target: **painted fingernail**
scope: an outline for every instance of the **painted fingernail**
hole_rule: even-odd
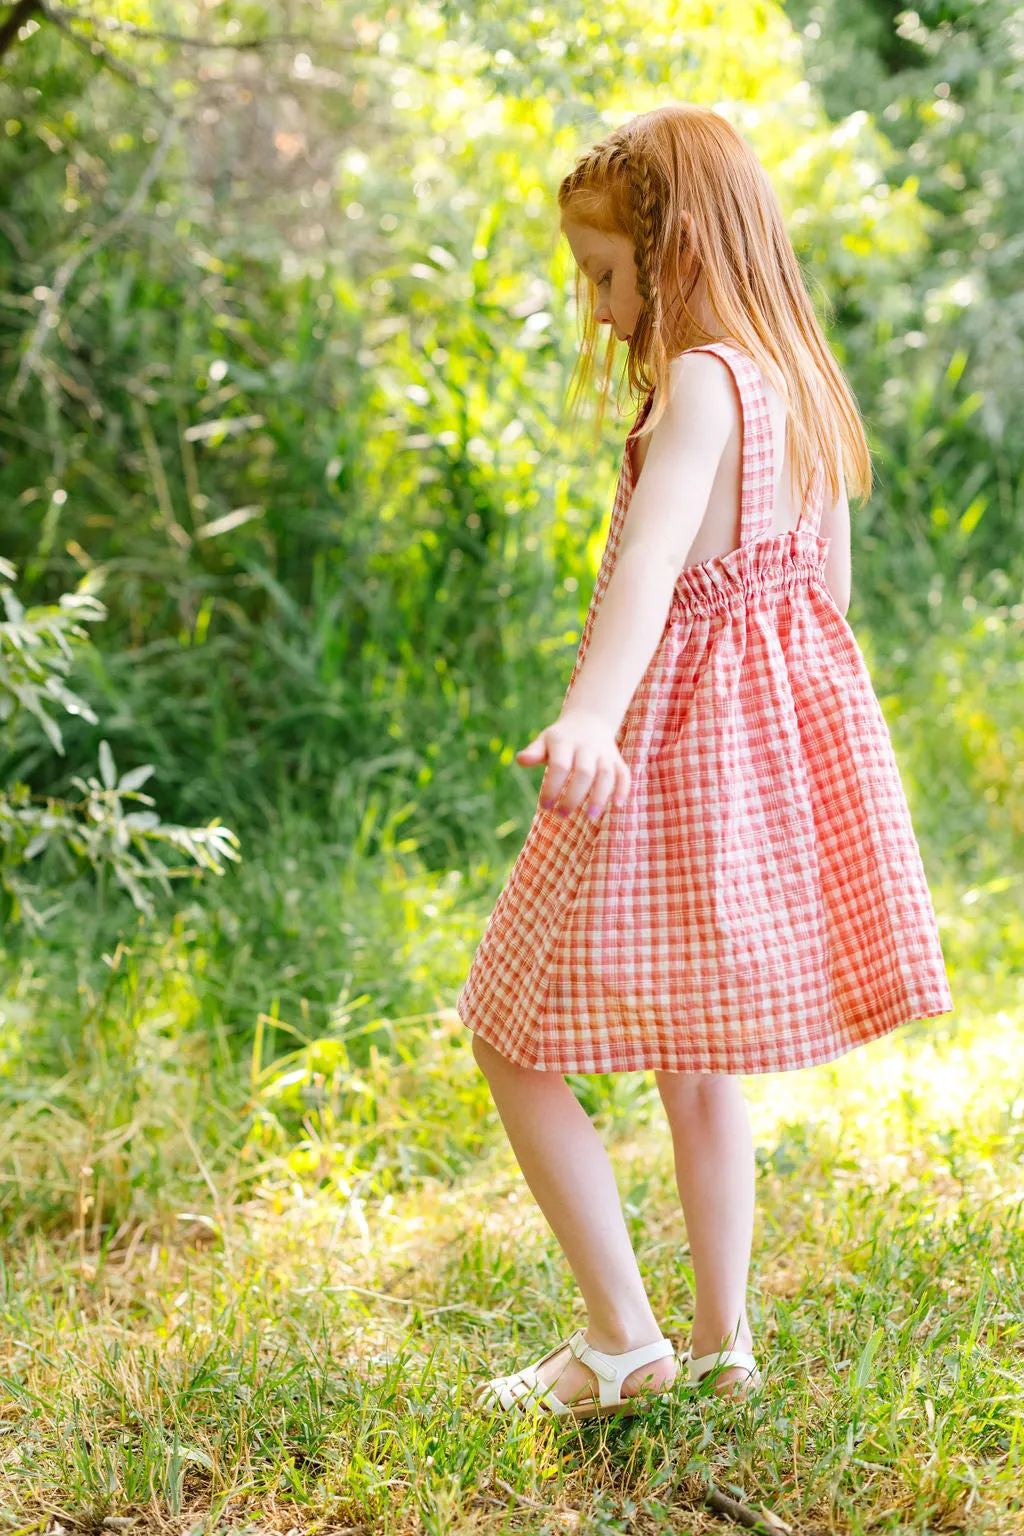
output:
[[[541,800],[541,808],[547,810],[551,808],[553,803],[549,800]]]
[[[599,816],[601,812],[599,807],[592,807],[589,811],[589,815],[591,819],[595,819]]]

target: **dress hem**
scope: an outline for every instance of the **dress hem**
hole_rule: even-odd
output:
[[[900,1008],[897,1017],[890,1022],[881,1018],[865,1021],[868,1032],[824,1052],[808,1053],[804,1059],[767,1064],[763,1054],[757,1058],[757,1064],[746,1063],[725,1068],[709,1066],[696,1060],[688,1064],[677,1054],[671,1063],[649,1059],[634,1065],[542,1065],[511,1053],[487,1027],[471,1024],[455,1006],[461,1023],[515,1065],[541,1072],[580,1075],[611,1075],[625,1072],[666,1071],[685,1073],[738,1076],[769,1075],[826,1065],[911,1023],[946,1016],[955,1011],[955,1003],[941,1005],[929,1004],[913,1012]]]

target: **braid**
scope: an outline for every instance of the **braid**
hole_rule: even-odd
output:
[[[652,281],[653,275],[652,258],[655,238],[650,170],[640,158],[631,165],[632,199],[632,231],[637,271],[637,287],[645,302],[650,304],[653,298],[652,287],[656,290],[657,284]]]
[[[641,296],[650,309],[653,324],[657,330],[661,305],[660,282],[660,229],[661,221],[655,182],[650,163],[645,156],[632,155],[630,159],[630,176],[633,216],[633,237],[637,270],[637,286]]]
[[[620,130],[594,146],[580,158],[559,186],[558,200],[561,206],[583,191],[600,189],[612,177],[618,175],[624,179],[628,188],[634,248],[638,275],[637,287],[654,320],[660,315],[660,268],[662,225],[656,180],[650,159],[631,145],[628,134]]]
[[[618,184],[625,196],[615,199],[628,222],[625,231],[633,241],[637,286],[643,305],[629,348],[628,372],[631,387],[642,393],[661,375],[668,356],[663,330],[663,308],[661,282],[665,241],[665,204],[663,178],[653,158],[626,125],[591,147],[577,162],[558,187],[558,203],[562,207],[579,197],[586,206],[592,196],[596,204],[606,202],[610,184]]]
[[[644,390],[661,376],[668,359],[664,330],[663,296],[661,279],[664,261],[665,219],[661,180],[654,163],[641,145],[631,149],[628,158],[628,182],[637,289],[643,301],[643,308],[634,331],[629,358],[630,384]]]
[[[559,204],[563,205],[581,191],[599,188],[608,180],[610,174],[624,170],[627,157],[624,145],[615,135],[591,147],[580,159],[560,184],[558,196]]]

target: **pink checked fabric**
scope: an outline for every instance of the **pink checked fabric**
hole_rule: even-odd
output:
[[[822,472],[796,530],[771,535],[776,452],[761,373],[750,357],[729,343],[696,349],[715,353],[734,373],[742,409],[741,543],[727,554],[681,570],[662,636],[615,738],[633,777],[627,805],[589,821],[585,804],[564,818],[539,809],[486,927],[456,1005],[462,1021],[522,1066],[548,1071],[598,1073],[647,1069],[744,1074],[789,1070],[826,1062],[908,1020],[947,1013],[952,1006],[934,912],[886,724],[860,650],[823,579],[828,540],[818,534],[823,500]],[[566,698],[579,671],[611,572],[633,489],[631,443],[651,403],[648,398],[627,440],[610,530]]]

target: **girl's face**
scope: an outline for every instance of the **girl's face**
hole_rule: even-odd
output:
[[[605,233],[565,215],[561,226],[577,264],[595,286],[595,318],[599,324],[611,324],[618,341],[629,341],[644,303],[636,287],[636,269],[633,243],[628,237],[617,233]]]

